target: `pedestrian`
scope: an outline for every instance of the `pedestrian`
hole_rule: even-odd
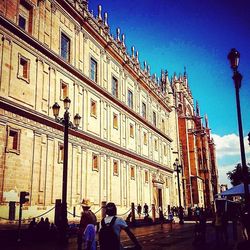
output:
[[[184,213],[183,208],[181,205],[179,208],[178,214],[179,220],[179,224],[184,224]]]
[[[83,234],[88,224],[92,224],[95,225],[97,224],[97,220],[95,215],[90,209],[91,205],[92,205],[90,201],[87,199],[83,199],[82,204],[83,211],[81,215],[80,223],[78,232],[77,237],[78,250],[82,250],[83,236]]]
[[[95,226],[94,221],[93,221],[87,225],[84,231],[83,236],[84,250],[96,250],[96,244],[95,235],[96,237]]]
[[[222,213],[221,209],[217,209],[216,213],[215,214],[214,224],[215,228],[216,238],[216,244],[219,245],[221,244],[222,240]]]
[[[224,243],[227,244],[228,242],[228,228],[227,230],[228,226],[228,219],[227,212],[224,211],[222,214],[222,235]]]
[[[137,208],[137,212],[140,219],[141,215],[142,208],[140,204],[138,204]]]
[[[164,218],[163,212],[161,207],[159,207],[159,221],[160,219],[161,228],[163,228]]]
[[[34,241],[36,237],[37,223],[35,218],[33,218],[29,225],[28,229],[31,242],[32,241]]]
[[[135,249],[141,249],[141,247],[139,243],[134,235],[130,230],[127,224],[122,218],[116,217],[117,213],[117,209],[115,204],[111,202],[108,202],[106,206],[106,214],[107,216],[101,220],[101,222],[99,234],[99,240],[100,250],[118,250],[122,249],[122,247],[120,241],[120,234],[121,230],[124,230],[135,245]]]
[[[147,217],[149,216],[148,213],[148,207],[147,203],[145,203],[143,208],[143,212],[146,218]]]

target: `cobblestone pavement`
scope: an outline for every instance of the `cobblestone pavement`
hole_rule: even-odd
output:
[[[174,229],[170,230],[170,224],[164,224],[162,229],[160,225],[158,225],[136,228],[132,228],[132,230],[141,244],[143,250],[165,250],[163,249],[172,250],[196,250],[200,249],[205,250],[237,250],[237,241],[234,241],[232,237],[232,226],[230,223],[228,228],[229,236],[229,241],[227,245],[223,245],[217,246],[215,240],[215,234],[214,229],[211,224],[207,224],[207,233],[206,242],[196,246],[193,246],[194,232],[194,223],[190,222],[187,222],[183,225],[173,224],[173,228]],[[43,241],[35,244],[30,242],[22,242],[18,244],[14,241],[10,242],[6,245],[0,244],[2,250],[69,250],[76,250],[77,248],[76,237],[70,238],[67,246],[61,246]],[[126,234],[122,233],[121,238],[122,243],[124,247],[132,245],[130,241]],[[237,233],[240,237],[240,228]]]

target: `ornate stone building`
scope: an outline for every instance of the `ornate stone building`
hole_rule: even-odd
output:
[[[215,145],[211,136],[207,117],[205,114],[205,125],[203,125],[198,104],[196,102],[196,111],[194,111],[194,106],[192,94],[188,85],[188,80],[185,71],[184,75],[177,78],[175,74],[173,78],[172,84],[175,95],[178,118],[178,128],[183,171],[183,189],[184,207],[193,207],[197,206],[206,208],[210,208],[214,200],[214,196],[218,193],[218,175]]]
[[[145,62],[143,70],[140,66],[138,54],[133,48],[130,56],[127,52],[124,37],[118,28],[116,38],[110,35],[106,12],[103,16],[100,5],[97,18],[88,11],[87,1],[35,0],[11,1],[0,2],[1,24],[0,61],[1,65],[0,100],[1,107],[0,130],[1,143],[0,150],[0,191],[1,213],[7,215],[8,201],[18,201],[19,191],[26,191],[30,192],[30,201],[23,215],[36,214],[53,206],[56,199],[61,198],[62,183],[63,143],[63,126],[54,121],[52,106],[57,101],[62,108],[65,96],[71,99],[70,114],[79,113],[82,118],[78,131],[70,130],[69,134],[68,185],[67,194],[69,207],[78,206],[81,200],[87,196],[94,204],[94,208],[98,209],[103,201],[114,201],[118,206],[118,210],[127,210],[132,202],[154,204],[166,209],[168,205],[175,205],[177,200],[177,190],[173,165],[172,151],[178,152],[176,140],[177,136],[176,130],[172,131],[176,124],[173,108],[173,96],[168,78],[163,73],[160,80],[150,76],[150,67]]]
[[[176,99],[178,81],[174,78],[171,86],[167,73],[162,72],[160,78],[150,74],[150,67],[145,61],[143,69],[140,65],[138,53],[132,46],[131,55],[126,51],[125,38],[118,28],[115,39],[110,33],[107,13],[102,14],[101,6],[98,7],[98,14],[96,18],[88,11],[88,1],[70,0],[2,0],[0,4],[0,165],[0,217],[7,217],[9,201],[18,201],[20,191],[29,191],[31,201],[25,206],[24,217],[31,217],[42,213],[55,205],[55,199],[61,199],[64,152],[63,135],[63,125],[56,122],[53,115],[52,106],[56,101],[63,108],[63,100],[67,97],[71,99],[70,113],[72,117],[77,113],[82,117],[78,130],[69,129],[67,202],[69,210],[75,205],[79,215],[80,208],[79,204],[83,198],[89,198],[93,203],[93,210],[99,210],[102,201],[112,201],[116,203],[119,211],[125,212],[129,209],[131,202],[142,204],[146,203],[161,206],[165,210],[169,206],[178,205],[178,190],[176,176],[173,167],[174,159],[183,157],[183,163],[186,164],[185,153],[181,155],[180,144],[184,151],[184,142],[178,138],[183,134],[178,132],[178,124],[182,126],[178,103]],[[191,184],[186,178],[185,171],[184,188]],[[188,113],[193,114],[192,104]],[[197,181],[207,177],[203,174]],[[183,192],[181,184],[181,192],[188,196],[188,192]],[[209,173],[209,182],[213,179]],[[60,117],[64,116],[61,109]],[[210,139],[207,145],[212,145]]]

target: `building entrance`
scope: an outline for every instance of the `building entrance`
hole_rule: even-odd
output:
[[[159,189],[158,187],[158,206],[162,208],[163,208],[162,203],[162,189]]]

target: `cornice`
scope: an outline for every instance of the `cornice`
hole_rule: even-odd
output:
[[[174,171],[170,168],[162,165],[151,160],[134,153],[130,151],[108,142],[98,137],[89,134],[83,131],[77,130],[73,130],[69,129],[69,134],[76,137],[98,145],[102,147],[107,148],[112,151],[123,155],[138,161],[149,165],[162,170],[166,172],[172,173]],[[40,123],[51,128],[63,131],[63,125],[56,122],[51,118],[38,112],[28,108],[6,99],[7,98],[0,97],[0,107],[5,110],[9,111],[29,119]]]
[[[57,0],[58,4],[80,23],[84,28],[87,32],[91,34],[109,54],[113,56],[141,85],[154,96],[154,97],[164,108],[170,112],[171,108],[164,102],[165,99],[168,100],[168,98],[163,96],[159,99],[159,94],[154,91],[151,87],[152,84],[150,79],[149,83],[144,82],[143,79],[147,78],[144,71],[140,68],[140,64],[135,60],[134,60],[129,56],[124,48],[121,43],[118,44],[110,34],[105,31],[105,26],[100,22],[94,18],[88,10],[82,8],[82,14],[78,11],[70,4],[64,0]]]
[[[10,21],[5,19],[4,17],[0,15],[0,20],[3,27],[10,31],[21,39],[28,43],[31,46],[54,62],[55,62],[66,70],[85,83],[97,91],[117,105],[121,107],[121,108],[151,129],[171,143],[173,141],[171,138],[155,127],[134,111],[132,110],[126,105],[119,100],[115,98],[108,92],[97,84],[87,77],[80,71],[66,61],[61,58],[54,52],[33,37],[29,36],[26,32],[22,30]]]

